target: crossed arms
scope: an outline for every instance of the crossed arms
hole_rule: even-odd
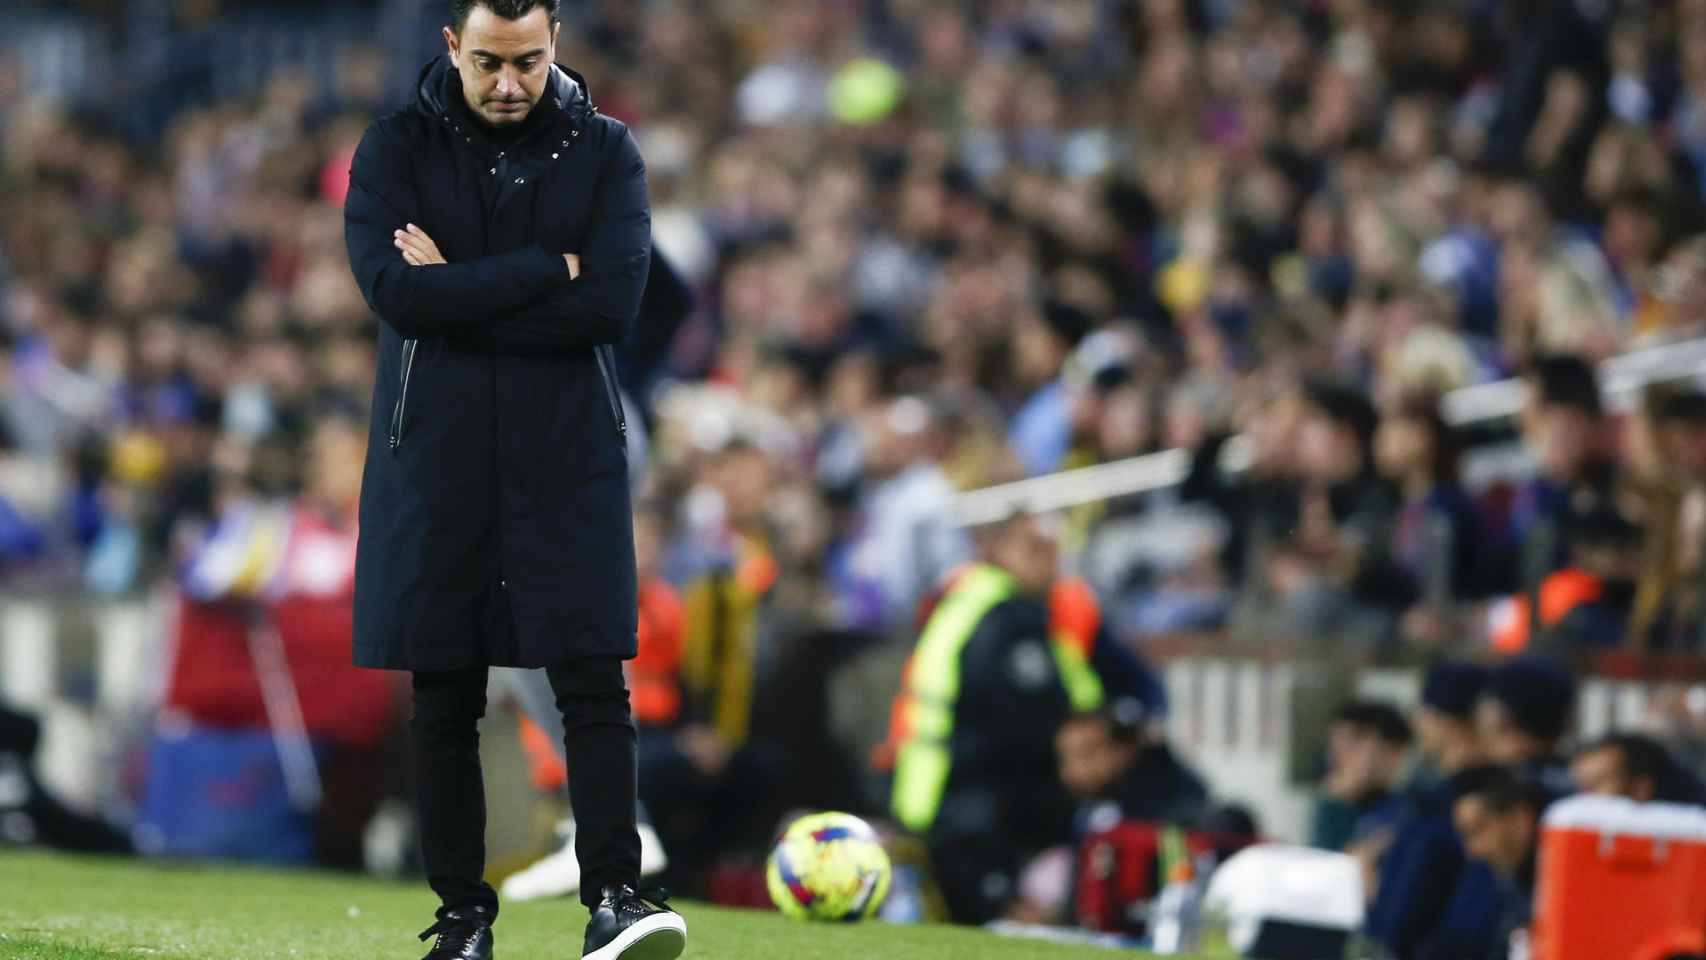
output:
[[[430,237],[416,225],[421,221],[404,149],[376,125],[364,138],[354,158],[345,210],[345,234],[353,273],[370,307],[403,337],[457,335],[510,352],[565,350],[621,342],[636,317],[650,262],[650,215],[644,165],[631,134],[624,130],[601,164],[590,228],[578,254],[551,251],[539,245],[448,264]]]

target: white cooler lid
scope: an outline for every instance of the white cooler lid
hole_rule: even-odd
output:
[[[1252,846],[1232,856],[1211,875],[1205,903],[1212,910],[1222,912],[1235,927],[1254,931],[1261,920],[1282,920],[1309,926],[1349,931],[1361,926],[1363,915],[1362,877],[1359,862],[1349,855],[1296,846],[1270,843]]]
[[[1706,808],[1668,803],[1640,803],[1621,797],[1579,795],[1557,801],[1549,807],[1543,819],[1543,827],[1555,830],[1590,830],[1607,834],[1640,836],[1673,840],[1706,842]]]

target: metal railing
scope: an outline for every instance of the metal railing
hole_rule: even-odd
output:
[[[1172,449],[1093,466],[1074,469],[965,492],[960,496],[957,507],[959,521],[967,527],[993,523],[1017,511],[1048,512],[1120,497],[1176,488],[1188,477],[1192,461],[1190,450]],[[1653,383],[1706,376],[1706,338],[1636,350],[1605,361],[1599,369],[1602,392],[1610,409],[1628,409],[1639,390]],[[1441,400],[1441,414],[1450,425],[1460,427],[1506,419],[1519,412],[1526,394],[1522,380],[1514,378],[1448,392]],[[1469,477],[1488,477],[1520,467],[1522,458],[1508,450],[1489,452],[1488,458],[1472,459],[1464,468]],[[1230,473],[1242,472],[1250,463],[1250,447],[1243,435],[1232,438],[1223,451],[1221,468]]]
[[[1310,733],[1310,714],[1324,715],[1347,696],[1374,697],[1406,708],[1418,701],[1423,671],[1416,668],[1366,669],[1352,673],[1312,670],[1306,661],[1228,656],[1190,655],[1168,659],[1163,670],[1170,701],[1169,736],[1179,753],[1204,776],[1218,801],[1240,803],[1255,812],[1266,835],[1282,840],[1304,841],[1315,785],[1297,775],[1301,751],[1312,754],[1300,759],[1311,766],[1320,745]],[[1577,742],[1585,742],[1615,730],[1638,729],[1647,722],[1653,704],[1671,681],[1585,677],[1579,691],[1574,731]],[[1330,673],[1340,688],[1324,690],[1320,681]]]

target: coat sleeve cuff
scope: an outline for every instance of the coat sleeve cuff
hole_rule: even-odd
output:
[[[533,255],[528,260],[529,278],[537,277],[543,287],[548,288],[559,282],[565,282],[571,279],[567,264],[562,253],[553,253],[540,244],[529,248]]]

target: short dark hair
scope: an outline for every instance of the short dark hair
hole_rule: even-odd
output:
[[[1447,660],[1434,664],[1425,675],[1421,696],[1422,705],[1463,722],[1470,721],[1487,680],[1488,671],[1479,665],[1466,661]]]
[[[1597,418],[1604,412],[1596,371],[1588,361],[1578,356],[1566,354],[1553,354],[1537,359],[1529,373],[1538,394],[1538,401],[1541,405],[1573,408]]]
[[[1645,778],[1652,784],[1655,801],[1688,804],[1700,804],[1706,801],[1700,782],[1662,743],[1651,737],[1636,733],[1614,733],[1589,743],[1577,752],[1579,756],[1606,750],[1618,751],[1624,773],[1631,782]]]
[[[1579,756],[1604,750],[1616,750],[1619,754],[1624,773],[1631,779],[1650,778],[1655,785],[1668,771],[1671,764],[1670,754],[1663,746],[1651,738],[1637,734],[1620,733],[1608,735],[1590,743],[1577,752]]]
[[[451,5],[452,24],[455,31],[460,32],[474,8],[483,6],[505,20],[519,20],[536,8],[543,8],[547,11],[551,24],[557,24],[560,19],[560,0],[452,0]]]
[[[1134,698],[1124,698],[1114,703],[1093,709],[1075,712],[1066,719],[1062,726],[1085,725],[1095,727],[1117,744],[1130,746],[1139,744],[1142,738],[1146,713],[1141,704]]]
[[[1642,543],[1643,528],[1612,506],[1602,506],[1568,519],[1565,525],[1568,538],[1572,546],[1591,549],[1637,549]]]
[[[1706,424],[1706,394],[1691,388],[1665,390],[1662,386],[1648,389],[1649,402],[1648,409],[1653,419],[1659,422],[1689,424]]]
[[[1402,749],[1411,744],[1412,734],[1410,726],[1398,709],[1388,703],[1369,700],[1360,700],[1344,705],[1333,715],[1333,724],[1352,726],[1371,733],[1389,745]]]
[[[1526,654],[1513,658],[1493,669],[1483,692],[1483,699],[1492,699],[1504,708],[1517,728],[1539,740],[1556,743],[1567,732],[1574,710],[1577,691],[1575,676],[1563,662],[1547,654]]]
[[[1508,813],[1520,806],[1525,806],[1537,816],[1547,807],[1547,795],[1539,785],[1511,767],[1500,765],[1488,765],[1464,770],[1451,780],[1453,802],[1473,797],[1490,811],[1496,813]]]
[[[1395,419],[1408,420],[1422,427],[1429,437],[1430,451],[1429,472],[1435,484],[1456,483],[1460,477],[1461,450],[1458,439],[1441,415],[1439,397],[1435,394],[1423,392],[1405,395],[1391,415]]]
[[[1305,385],[1304,392],[1306,401],[1328,419],[1355,434],[1366,464],[1372,464],[1373,439],[1379,423],[1378,413],[1364,391],[1333,380],[1312,380]]]

